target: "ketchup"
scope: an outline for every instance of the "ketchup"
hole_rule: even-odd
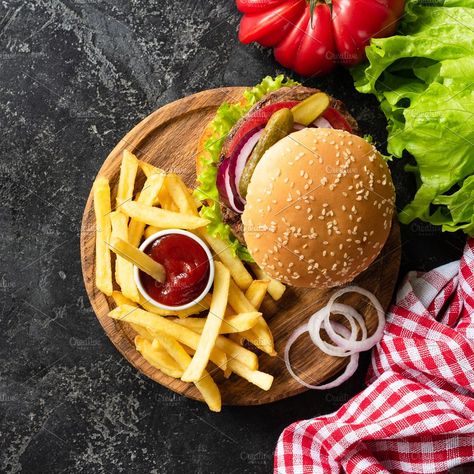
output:
[[[208,256],[200,244],[188,236],[180,234],[169,234],[157,239],[145,249],[145,253],[165,267],[166,279],[164,283],[159,282],[143,272],[139,272],[143,286],[148,295],[159,303],[169,306],[180,306],[191,302],[203,292],[209,280],[210,266]]]

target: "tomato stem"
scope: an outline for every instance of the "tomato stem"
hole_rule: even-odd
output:
[[[309,4],[310,11],[310,15],[311,27],[313,27],[313,20],[314,12],[315,8],[318,3],[325,4],[329,6],[331,12],[332,14],[332,0],[306,0]]]

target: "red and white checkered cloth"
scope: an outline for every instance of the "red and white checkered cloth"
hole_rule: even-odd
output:
[[[461,260],[440,267],[425,274],[413,272],[408,274],[397,294],[396,303],[390,309],[383,338],[373,351],[371,368],[367,377],[368,387],[333,414],[294,423],[284,430],[278,442],[275,454],[275,473],[371,473],[441,473],[454,466],[474,461],[474,239],[469,239]]]

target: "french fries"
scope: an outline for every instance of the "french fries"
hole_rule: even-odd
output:
[[[237,360],[231,359],[228,364],[230,370],[236,374],[262,389],[266,391],[270,389],[274,379],[274,377],[269,374],[256,370],[251,369]]]
[[[205,370],[202,376],[199,380],[194,382],[198,390],[199,390],[208,406],[211,411],[220,412],[221,410],[221,397],[219,389],[210,375]],[[156,345],[157,341],[161,343],[163,347],[167,350],[170,356],[174,358],[183,371],[189,367],[192,359],[180,344],[175,340],[162,334],[157,334],[153,345]]]
[[[276,301],[280,299],[284,293],[286,289],[285,285],[279,281],[271,278],[255,263],[251,263],[250,266],[253,272],[257,278],[262,280],[271,279],[267,290],[271,297]]]
[[[138,171],[138,161],[136,157],[126,149],[123,152],[120,171],[116,202],[116,208],[120,207],[122,203],[132,199],[137,171]]]
[[[132,323],[142,326],[148,329],[153,335],[158,332],[166,334],[176,339],[180,342],[193,349],[196,350],[199,344],[200,335],[163,317],[150,313],[139,308],[127,305],[122,305],[109,312],[109,317],[125,322]],[[210,355],[210,360],[224,370],[227,365],[227,356],[221,349],[214,347]]]
[[[234,359],[238,360],[250,368],[254,369],[258,369],[258,359],[257,355],[253,352],[245,348],[224,336],[218,336],[215,347],[225,352],[229,356],[229,360]]]
[[[161,173],[151,174],[145,182],[138,198],[135,204],[137,203],[144,206],[152,206],[155,202],[163,186],[165,175]],[[129,243],[138,248],[146,224],[137,219],[133,219],[133,216],[129,216],[132,217],[129,224]],[[124,204],[132,204],[132,202],[126,202],[121,206],[120,210],[125,213],[123,208]]]
[[[149,163],[140,160],[139,159],[138,164],[140,168],[143,172],[147,178],[155,174],[157,174],[165,176],[166,172],[163,170],[154,166]]]
[[[95,181],[93,185],[94,208],[96,221],[96,249],[95,280],[98,289],[108,296],[112,295],[113,288],[110,250],[108,245],[111,235],[111,229],[110,214],[111,210],[110,189],[109,182],[107,178],[100,176]]]
[[[121,207],[121,211],[135,220],[146,224],[162,228],[197,229],[206,226],[209,222],[208,220],[203,218],[194,216],[181,214],[176,212],[166,210],[132,201],[133,202],[125,202]]]
[[[184,214],[188,214],[198,216],[196,204],[193,198],[188,189],[180,177],[175,174],[169,174],[166,178],[166,187],[172,199],[178,208],[180,212]]]
[[[169,310],[162,309],[157,307],[150,303],[142,297],[140,299],[140,305],[146,310],[152,313],[163,316],[176,316],[180,318],[186,318],[189,316],[198,314],[205,311],[209,310],[211,301],[211,296],[212,295],[208,294],[200,301],[191,307],[187,309],[177,311]]]
[[[254,280],[246,291],[245,296],[247,298],[254,308],[259,309],[261,304],[262,303],[268,288],[270,280]]]
[[[139,335],[136,336],[134,341],[136,349],[142,354],[143,358],[153,366],[157,368],[167,375],[174,378],[181,378],[183,371],[173,358],[165,351],[158,347],[152,346],[152,342]]]
[[[226,267],[219,262],[215,262],[215,267],[214,290],[211,302],[210,310],[200,337],[199,344],[194,355],[191,363],[187,368],[182,377],[182,381],[194,382],[200,379],[207,365],[212,350],[218,337],[221,324],[223,320],[228,298],[230,281],[230,274]]]
[[[252,328],[257,322],[262,313],[257,312],[249,312],[247,313],[243,313],[226,316],[222,323],[218,334],[224,334],[239,333]],[[182,319],[177,319],[173,321],[186,327],[198,333],[202,333],[206,319],[204,318],[197,318],[189,317]]]
[[[133,264],[128,260],[118,255],[117,256],[115,266],[115,278],[118,284],[120,285],[123,295],[137,303],[140,299],[140,295],[134,279],[133,268]],[[110,216],[112,227],[112,233],[111,242],[117,239],[128,240],[128,217],[121,213],[116,211],[110,214]]]
[[[97,177],[93,187],[94,208],[96,217],[96,287],[114,300],[116,307],[108,313],[111,318],[122,322],[133,329],[135,348],[148,363],[170,377],[194,383],[211,410],[220,412],[222,403],[219,389],[212,377],[209,362],[213,363],[228,379],[233,373],[264,390],[269,390],[273,382],[272,376],[259,370],[258,354],[243,346],[244,339],[271,355],[275,355],[272,335],[260,309],[266,293],[276,300],[283,294],[286,286],[268,277],[256,264],[251,264],[252,275],[224,241],[210,235],[205,228],[209,221],[199,215],[201,203],[178,175],[166,172],[150,164],[137,159],[131,152],[124,150],[115,200],[116,210],[111,213],[111,198],[109,182],[105,177]],[[147,301],[137,288],[134,277],[134,264],[160,282],[165,276],[163,267],[138,249],[142,240],[162,230],[175,228],[187,229],[200,236],[214,252],[215,274],[213,292],[208,294],[199,302],[184,310],[168,310],[160,308]],[[138,169],[145,174],[146,180],[141,189],[135,192]],[[116,254],[114,276],[112,272],[111,250]],[[113,291],[114,277],[121,291]]]
[[[137,307],[137,304],[126,297],[122,293],[118,291],[113,291],[112,297],[117,307],[125,304],[130,306]],[[146,339],[152,343],[153,337],[149,331],[144,327],[132,323],[128,323],[136,333]]]
[[[223,262],[226,267],[228,268],[233,279],[237,284],[239,288],[245,291],[250,285],[252,283],[253,279],[251,275],[238,257],[234,256],[228,245],[223,241],[211,236],[206,232],[201,232],[200,234],[213,250],[219,260]]]
[[[251,329],[242,333],[241,334],[250,342],[258,348],[270,355],[275,357],[274,343],[272,334],[266,322],[263,317],[260,317],[256,325]],[[243,293],[232,280],[231,280],[229,294],[229,303],[231,306],[237,313],[254,311],[256,310]]]
[[[112,251],[133,265],[137,266],[141,270],[152,277],[159,282],[163,283],[166,279],[166,275],[164,267],[143,252],[122,239],[118,238],[112,238],[110,244]]]
[[[152,235],[162,230],[164,230],[163,229],[153,226],[147,226],[144,231],[144,235],[145,239],[149,238]]]
[[[165,184],[160,191],[160,192],[158,196],[158,200],[160,204],[162,209],[169,210],[169,211],[178,212],[179,210],[177,206],[173,200]]]

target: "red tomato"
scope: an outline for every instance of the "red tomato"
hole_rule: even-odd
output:
[[[332,9],[325,1],[317,2],[311,16],[310,5],[307,0],[236,0],[237,7],[244,14],[240,23],[239,38],[242,43],[258,42],[264,46],[273,47],[276,61],[304,76],[323,74],[329,72],[336,64],[355,65],[365,57],[365,49],[371,38],[388,36],[395,33],[398,21],[404,10],[404,0],[331,0]]]

